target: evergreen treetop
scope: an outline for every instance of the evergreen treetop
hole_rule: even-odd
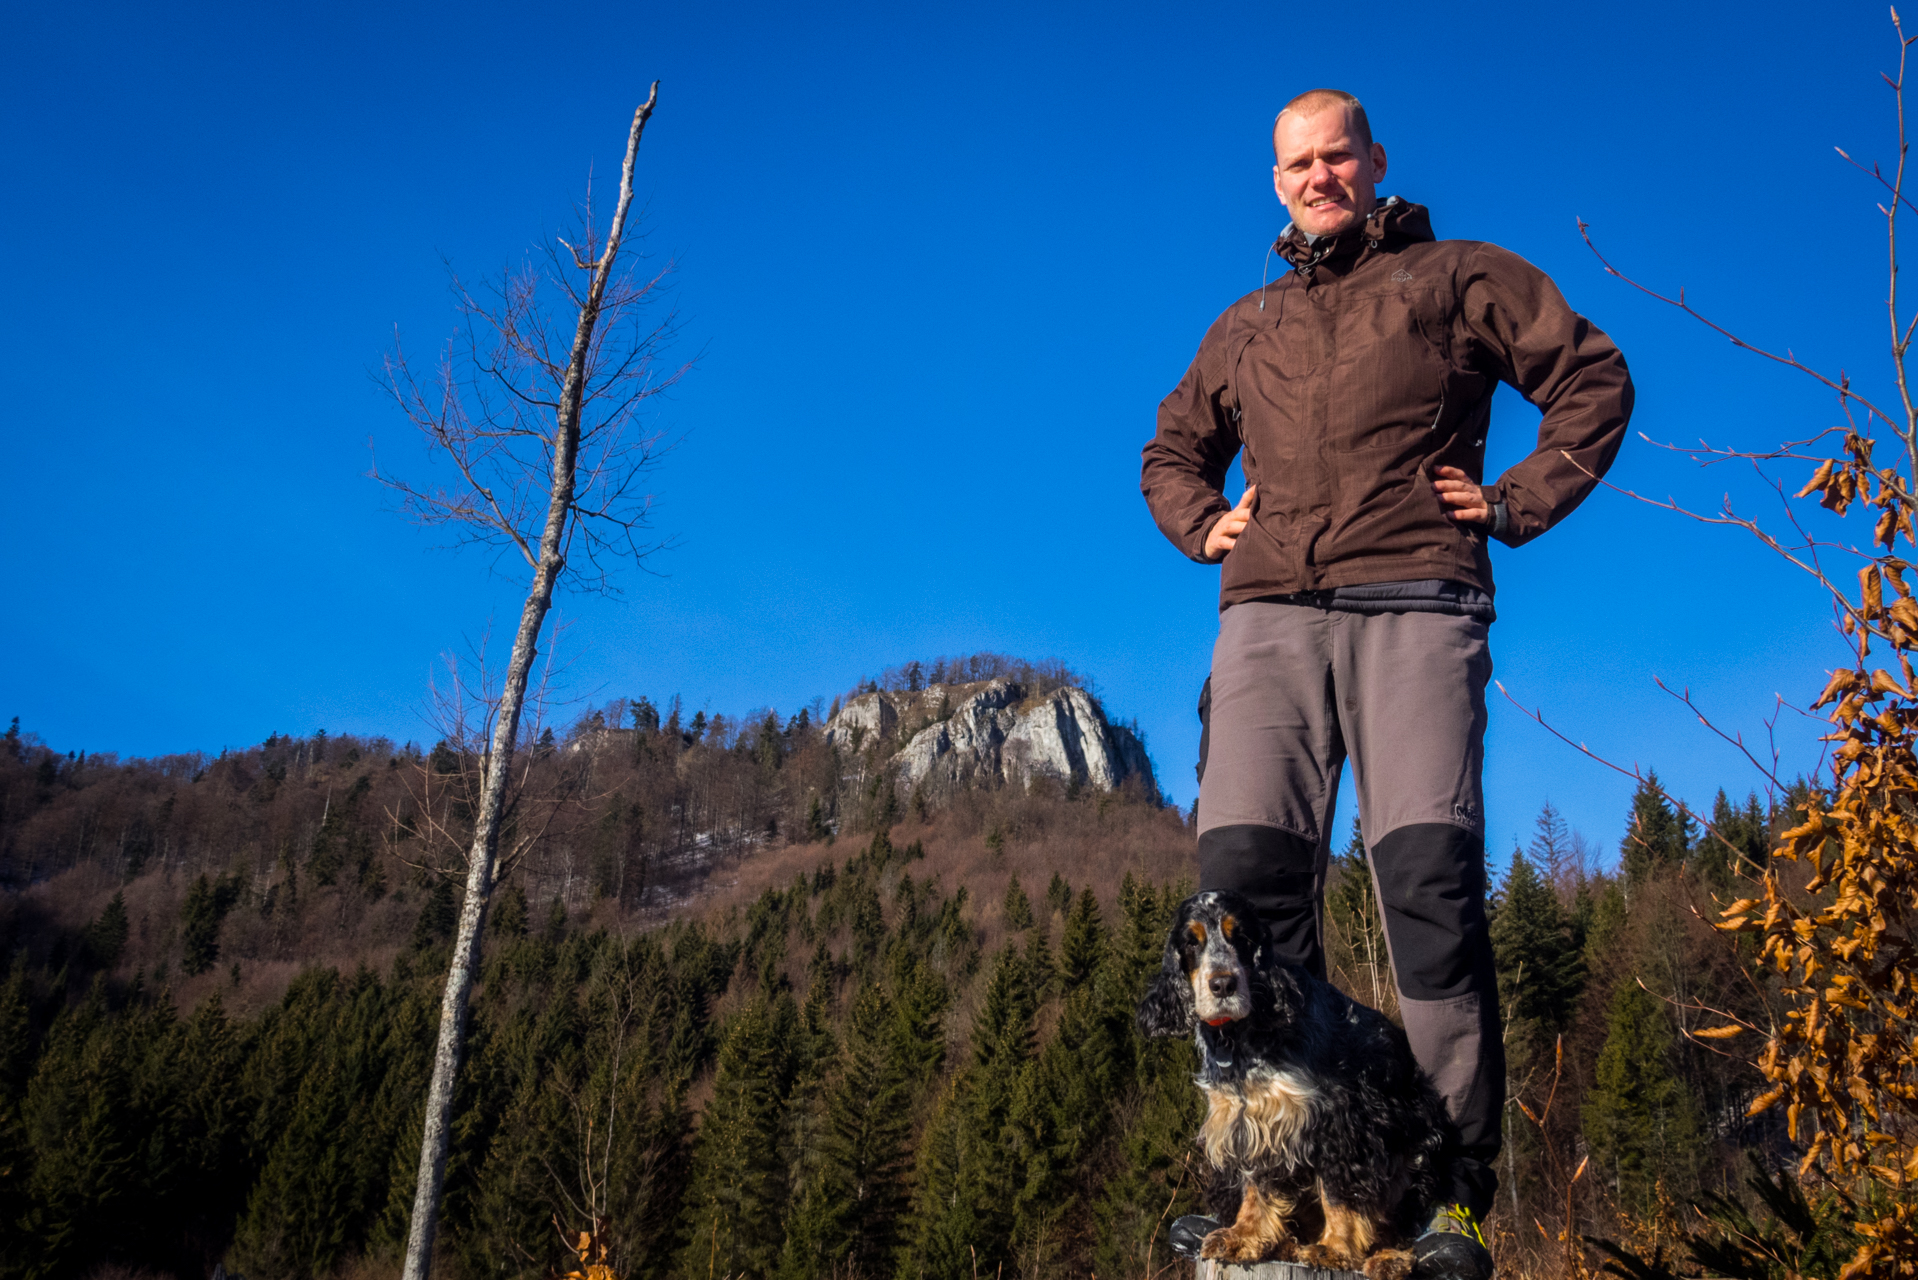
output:
[[[1695,825],[1689,815],[1676,812],[1667,800],[1655,770],[1650,770],[1635,789],[1625,834],[1621,842],[1621,863],[1628,882],[1635,884],[1646,878],[1654,869],[1683,866],[1692,847]]]

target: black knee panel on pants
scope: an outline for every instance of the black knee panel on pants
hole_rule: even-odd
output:
[[[1196,769],[1197,780],[1202,783],[1208,758],[1211,711],[1211,693],[1212,677],[1208,674],[1201,688],[1197,705],[1197,714],[1201,724],[1201,731]]]
[[[1325,971],[1315,902],[1316,844],[1279,828],[1254,824],[1240,824],[1213,828],[1202,833],[1198,839],[1199,890],[1226,890],[1246,896],[1256,907],[1279,957],[1323,978]]]
[[[1383,837],[1371,851],[1398,983],[1403,996],[1418,1000],[1442,1000],[1477,992],[1496,992],[1496,971],[1484,907],[1485,879],[1482,836],[1445,822],[1402,826]]]

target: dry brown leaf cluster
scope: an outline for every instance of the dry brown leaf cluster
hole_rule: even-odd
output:
[[[1821,373],[1790,353],[1762,349],[1696,310],[1683,295],[1660,295],[1604,262],[1607,271],[1757,355],[1807,376],[1836,394],[1846,424],[1761,452],[1709,446],[1674,449],[1707,466],[1733,460],[1749,463],[1784,498],[1769,468],[1783,462],[1816,464],[1795,499],[1811,498],[1839,519],[1866,513],[1874,523],[1865,547],[1814,536],[1787,500],[1788,538],[1733,510],[1730,497],[1716,516],[1691,511],[1671,501],[1651,503],[1706,522],[1742,528],[1818,582],[1830,599],[1854,660],[1832,674],[1812,709],[1828,709],[1829,773],[1801,805],[1802,822],[1782,834],[1773,858],[1798,864],[1787,882],[1777,862],[1762,876],[1760,894],[1725,908],[1717,928],[1756,937],[1755,968],[1775,974],[1788,1007],[1756,1064],[1771,1087],[1750,1105],[1751,1116],[1784,1106],[1789,1137],[1803,1149],[1799,1178],[1823,1178],[1849,1199],[1861,1244],[1837,1280],[1918,1277],[1918,979],[1911,932],[1918,907],[1918,693],[1911,655],[1918,642],[1918,606],[1897,544],[1918,545],[1913,516],[1918,460],[1918,403],[1907,367],[1918,319],[1901,311],[1898,283],[1900,218],[1918,212],[1907,193],[1906,76],[1913,44],[1893,9],[1899,56],[1896,75],[1882,76],[1894,96],[1898,158],[1890,172],[1839,155],[1881,186],[1890,268],[1887,308],[1897,401],[1880,406],[1860,394],[1846,373]],[[1896,461],[1888,467],[1874,463],[1875,431],[1895,436]],[[1859,561],[1856,585],[1825,567],[1834,555]],[[1748,1028],[1734,1024],[1692,1033],[1700,1039],[1728,1039]],[[1833,437],[1843,441],[1834,458],[1807,450]]]
[[[594,1230],[577,1232],[577,1240],[566,1245],[568,1253],[577,1253],[578,1268],[560,1274],[559,1280],[621,1280],[606,1260],[610,1248],[601,1237],[599,1229],[602,1224],[596,1221]],[[566,1233],[561,1231],[562,1239],[566,1239]],[[559,1227],[556,1217],[554,1226]]]
[[[1835,671],[1813,709],[1831,707],[1832,772],[1827,785],[1812,792],[1803,823],[1785,832],[1776,855],[1811,868],[1804,895],[1788,892],[1775,868],[1762,878],[1762,896],[1732,903],[1718,928],[1758,935],[1760,963],[1781,975],[1790,1007],[1758,1062],[1771,1087],[1750,1108],[1753,1115],[1783,1104],[1791,1139],[1806,1145],[1799,1176],[1822,1175],[1864,1192],[1858,1229],[1865,1241],[1840,1280],[1918,1274],[1918,1046],[1918,977],[1910,925],[1918,910],[1918,687],[1910,655],[1918,640],[1918,607],[1906,578],[1909,566],[1892,552],[1898,535],[1912,540],[1912,499],[1900,474],[1871,464],[1872,441],[1848,432],[1844,456],[1823,462],[1798,497],[1819,493],[1823,505],[1842,516],[1855,503],[1878,509],[1874,547],[1854,598],[1843,599],[1840,624],[1855,646],[1857,665]],[[1874,643],[1887,651],[1894,670],[1870,662]]]

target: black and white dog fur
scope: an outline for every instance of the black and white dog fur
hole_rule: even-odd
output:
[[[1364,1270],[1372,1280],[1401,1280],[1410,1270],[1409,1244],[1431,1206],[1454,1132],[1443,1102],[1412,1056],[1405,1033],[1378,1012],[1355,1002],[1326,982],[1272,956],[1253,904],[1234,894],[1210,890],[1183,902],[1167,942],[1162,969],[1138,1007],[1138,1022],[1146,1035],[1195,1035],[1203,1062],[1196,1082],[1206,1094],[1209,1109],[1199,1139],[1209,1163],[1242,1190],[1236,1220],[1205,1237],[1201,1256],[1236,1263],[1283,1259],[1329,1269]]]

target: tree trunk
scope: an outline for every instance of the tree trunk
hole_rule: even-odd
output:
[[[478,964],[485,913],[497,864],[500,823],[527,687],[540,636],[564,562],[567,527],[572,511],[586,365],[605,287],[615,263],[631,198],[636,151],[657,97],[658,82],[637,110],[630,129],[618,204],[579,319],[557,414],[547,515],[532,583],[524,604],[502,692],[491,745],[483,764],[482,790],[469,857],[469,874],[441,1009],[433,1069],[424,1119],[421,1154],[402,1280],[428,1280],[450,1135],[450,1120],[469,999]]]

